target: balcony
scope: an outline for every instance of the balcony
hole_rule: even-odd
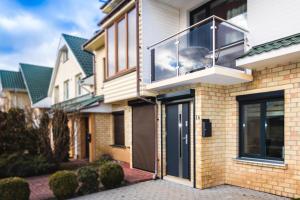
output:
[[[205,83],[222,85],[226,85],[242,83],[252,81],[251,71],[243,68],[236,67],[236,59],[245,53],[245,34],[247,31],[216,16],[212,16],[191,26],[186,29],[175,34],[147,48],[151,51],[151,83],[146,86],[147,89],[157,91],[174,87],[199,83]]]

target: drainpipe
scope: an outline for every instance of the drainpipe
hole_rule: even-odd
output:
[[[137,94],[137,98],[144,101],[149,103],[155,106],[155,172],[153,176],[153,179],[156,179],[158,172],[157,174],[158,164],[158,157],[157,146],[158,148],[157,139],[157,106],[156,102],[153,102],[150,100],[141,96],[140,93],[140,58],[140,51],[139,34],[139,18],[140,14],[139,9],[139,0],[137,0],[135,1],[136,13],[137,11],[136,20],[136,27],[137,25],[136,32],[136,39],[138,44],[137,53],[137,70],[136,68],[137,74]]]

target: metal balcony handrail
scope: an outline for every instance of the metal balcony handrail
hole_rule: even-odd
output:
[[[236,28],[245,33],[248,33],[249,31],[228,21],[219,17],[215,15],[213,15],[209,17],[194,24],[174,34],[158,42],[154,43],[154,44],[147,47],[148,50],[159,44],[160,44],[178,35],[188,30],[193,28],[210,20],[213,19],[213,20],[216,19],[226,23]]]

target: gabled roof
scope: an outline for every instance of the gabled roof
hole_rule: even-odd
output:
[[[250,50],[240,57],[238,58],[242,58],[257,55],[263,53],[268,52],[282,48],[298,44],[300,43],[300,33],[299,33],[297,34],[296,34],[282,38],[272,41],[255,46],[250,49]]]
[[[93,54],[82,50],[82,45],[88,41],[87,39],[82,38],[65,34],[62,34],[62,36],[73,53],[82,69],[85,72],[86,76],[89,76],[93,74]]]
[[[40,66],[29,64],[20,63],[20,70],[24,79],[25,84],[28,91],[29,96],[31,100],[32,104],[34,104],[43,99],[47,97],[48,91],[49,86],[53,69],[49,67]]]
[[[17,90],[23,91],[27,90],[26,89],[22,76],[20,72],[10,71],[4,70],[0,70],[0,84],[2,89],[10,90],[14,90],[19,91]]]

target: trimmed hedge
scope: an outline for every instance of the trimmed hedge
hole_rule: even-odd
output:
[[[7,155],[1,155],[0,158],[0,178],[12,177],[16,176],[21,177],[26,177],[39,175],[43,174],[47,174],[51,173],[57,169],[57,165],[53,163],[49,163],[45,157],[38,155],[33,156],[28,154],[14,153],[15,154]]]
[[[7,178],[0,180],[0,199],[3,200],[28,200],[30,195],[30,191],[29,184],[24,179],[17,177],[10,177],[12,178]]]
[[[49,180],[49,184],[50,188],[57,199],[65,199],[73,197],[76,193],[76,190],[78,187],[77,177],[75,173],[70,171],[59,171],[50,176]]]
[[[105,188],[109,189],[114,188],[118,186],[123,182],[124,178],[124,173],[122,168],[119,164],[112,162],[107,162],[100,167],[100,179]]]
[[[97,192],[99,188],[99,179],[98,181],[99,176],[96,170],[90,167],[83,167],[79,169],[77,174],[80,185],[78,193],[81,195],[88,194],[95,192]]]

